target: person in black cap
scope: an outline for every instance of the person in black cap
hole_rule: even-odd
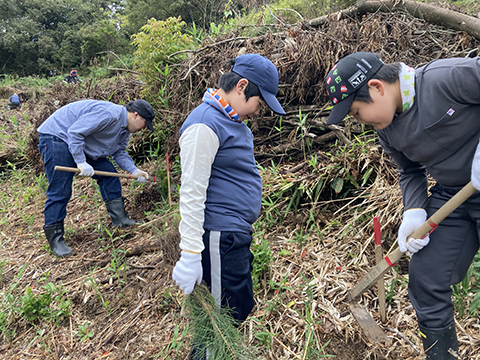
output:
[[[232,69],[219,78],[218,89],[208,88],[203,97],[203,103],[193,110],[181,127],[179,140],[182,172],[180,194],[180,212],[181,256],[175,266],[172,277],[186,294],[191,293],[195,285],[205,281],[218,305],[232,309],[232,315],[239,323],[246,319],[254,305],[251,274],[252,254],[249,249],[252,239],[252,225],[259,215],[261,207],[262,182],[254,157],[252,133],[244,121],[259,114],[265,105],[279,115],[286,114],[276,97],[279,81],[278,71],[270,60],[257,54],[245,54],[234,59]],[[207,350],[197,343],[190,354],[190,359],[204,359]]]
[[[476,189],[480,189],[480,58],[456,58],[435,60],[415,70],[402,63],[384,64],[377,55],[370,53],[355,53],[340,60],[328,74],[326,81],[327,90],[334,105],[327,124],[339,123],[348,114],[361,123],[372,124],[376,129],[381,145],[397,164],[405,211],[398,235],[400,251],[412,254],[409,267],[409,296],[415,310],[427,359],[458,359],[458,346],[454,320],[451,285],[462,281],[479,247],[480,215],[480,193],[476,193],[439,224],[435,230],[422,239],[407,238],[448,200],[470,181]],[[436,184],[428,190],[427,172],[436,180]]]
[[[45,224],[44,231],[52,252],[59,257],[66,257],[72,253],[72,249],[65,244],[64,233],[64,221],[67,205],[72,193],[72,182],[74,173],[54,170],[55,166],[78,167],[81,171],[79,175],[92,177],[96,180],[114,227],[124,227],[136,224],[126,214],[119,177],[98,176],[93,174],[95,170],[110,172],[117,172],[115,167],[109,159],[110,156],[120,168],[138,177],[137,182],[145,183],[149,177],[147,173],[137,168],[132,159],[125,151],[131,134],[140,131],[146,126],[153,132],[154,109],[147,101],[140,99],[129,103],[124,106],[105,101],[91,100],[77,101],[64,106],[53,113],[37,130],[40,134],[38,148],[43,160],[46,174],[49,183],[44,211]]]

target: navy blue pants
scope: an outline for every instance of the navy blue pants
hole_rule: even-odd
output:
[[[47,198],[44,210],[45,225],[51,225],[62,221],[66,216],[66,208],[72,194],[72,182],[74,173],[54,170],[55,166],[73,167],[77,166],[65,142],[56,136],[45,134],[41,134],[39,138],[39,143],[38,148],[43,160],[46,174],[49,184],[47,191]],[[109,201],[121,197],[122,193],[121,184],[119,178],[93,175],[99,186],[102,197],[104,201]],[[87,157],[87,161],[95,170],[113,172],[117,172],[113,164],[106,158],[100,158],[96,160]]]
[[[237,320],[238,325],[246,319],[253,308],[254,304],[251,274],[252,267],[253,255],[250,250],[250,245],[252,241],[252,235],[247,233],[211,231],[205,230],[203,237],[205,248],[202,254],[203,278],[211,292],[218,306],[231,308],[233,318]],[[210,358],[205,356],[201,350],[202,344],[193,344],[188,360],[205,360]]]
[[[253,308],[254,304],[251,273],[252,267],[253,255],[250,250],[250,245],[252,241],[252,234],[237,232],[230,232],[210,231],[206,230],[203,236],[205,248],[202,253],[203,279],[206,283],[215,299],[217,305],[224,307],[228,307],[233,311],[232,315],[239,323],[245,320],[248,316]]]
[[[437,228],[430,234],[430,241],[428,245],[412,256],[409,267],[409,296],[412,304],[415,309],[419,323],[428,328],[444,328],[451,324],[454,319],[453,312],[454,308],[451,298],[452,292],[450,286],[462,281],[479,247],[480,217],[480,193],[476,192],[471,198],[457,208],[454,212],[441,222]],[[460,187],[447,187],[436,185],[431,190],[431,195],[426,209],[429,217],[462,188]]]

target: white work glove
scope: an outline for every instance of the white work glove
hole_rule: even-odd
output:
[[[79,173],[79,175],[84,176],[93,176],[94,174],[94,170],[92,166],[86,162],[82,162],[84,163],[78,163],[76,167],[82,171]]]
[[[424,224],[427,219],[427,212],[423,209],[417,208],[415,209],[410,209],[404,212],[403,219],[399,229],[398,236],[398,241],[399,247],[402,252],[406,252],[407,250],[412,254],[416,253],[429,243],[429,235],[422,239],[417,239],[409,238],[407,243],[407,236],[409,236],[415,231],[422,225]]]
[[[202,262],[202,258],[201,254],[189,253],[182,250],[180,259],[177,262],[173,270],[172,277],[178,285],[187,295],[191,293],[194,289],[195,283],[200,284],[202,280],[203,274]]]
[[[137,169],[131,174],[134,175],[138,175],[138,178],[135,180],[138,181],[140,183],[146,183],[148,178],[149,178],[149,175],[145,172],[138,169]]]
[[[471,177],[472,185],[478,190],[480,190],[480,142],[477,146],[476,152],[475,152],[472,164],[471,173]]]

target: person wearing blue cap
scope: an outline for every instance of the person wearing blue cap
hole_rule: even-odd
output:
[[[204,280],[219,306],[231,308],[233,316],[239,323],[246,319],[254,305],[251,274],[252,254],[249,248],[252,241],[252,225],[258,217],[261,210],[262,182],[254,157],[253,134],[244,121],[259,114],[265,105],[278,115],[285,115],[284,111],[276,97],[279,81],[278,70],[270,60],[257,54],[245,54],[234,58],[232,70],[219,77],[218,89],[208,88],[203,97],[203,103],[193,110],[182,125],[179,136],[181,164],[180,213],[181,256],[173,270],[173,278],[186,295],[191,293],[195,285]],[[200,347],[193,347],[192,359],[204,359],[206,350]]]
[[[477,192],[455,210],[428,235],[421,239],[413,239],[408,237],[465,185],[471,181],[475,189],[480,189],[480,57],[441,59],[433,61],[417,69],[412,68],[403,63],[385,64],[375,53],[362,52],[349,55],[338,61],[328,74],[326,80],[326,88],[334,105],[326,124],[339,123],[348,113],[359,122],[374,125],[383,148],[395,162],[398,168],[404,207],[403,219],[398,232],[399,249],[412,255],[409,266],[409,298],[416,312],[421,337],[427,359],[445,360],[458,359],[458,344],[455,327],[451,285],[462,281],[479,248],[480,234],[480,193]],[[427,172],[437,181],[429,190]]]
[[[38,148],[42,158],[49,185],[47,189],[47,198],[44,210],[44,231],[51,250],[57,257],[65,257],[72,254],[72,249],[64,243],[64,219],[67,213],[66,208],[72,194],[72,182],[74,173],[69,172],[55,171],[55,166],[76,167],[82,171],[78,175],[92,177],[96,180],[114,227],[124,227],[136,224],[126,214],[121,184],[118,177],[99,176],[94,174],[95,170],[110,172],[117,172],[115,167],[109,159],[110,156],[120,168],[134,175],[138,175],[137,181],[144,184],[150,176],[136,167],[132,158],[127,154],[126,149],[130,136],[146,127],[153,131],[154,110],[147,101],[140,99],[128,103],[124,106],[105,101],[91,100],[82,100],[65,105],[53,113],[37,130],[40,134]]]

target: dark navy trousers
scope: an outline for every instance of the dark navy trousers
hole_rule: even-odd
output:
[[[225,232],[205,230],[203,237],[205,248],[202,254],[203,278],[216,302],[219,307],[228,308],[232,311],[232,316],[236,320],[238,325],[247,318],[254,306],[253,292],[251,275],[253,256],[250,250],[252,239],[251,234],[238,232]],[[189,356],[189,360],[210,360],[208,355],[208,349],[202,349],[202,344],[198,344],[194,343]]]
[[[55,166],[73,167],[77,167],[69,150],[67,144],[61,139],[54,135],[40,134],[38,148],[43,160],[46,174],[49,184],[47,191],[47,199],[44,210],[45,225],[51,225],[62,221],[66,216],[66,208],[72,194],[72,184],[74,173],[54,170]],[[119,178],[93,175],[99,186],[101,195],[104,201],[109,201],[121,197],[122,193],[121,184]],[[108,158],[100,158],[96,160],[87,157],[87,161],[95,170],[111,172],[117,172],[114,166]]]
[[[210,231],[206,230],[203,236],[205,248],[202,254],[203,278],[210,290],[217,304],[223,307],[229,307],[232,311],[233,317],[240,322],[244,321],[248,316],[253,308],[254,304],[251,274],[252,267],[253,255],[250,250],[250,245],[252,241],[252,234],[237,232],[230,232]]]
[[[409,297],[416,312],[419,323],[428,328],[445,328],[454,321],[451,285],[462,281],[479,247],[480,217],[480,192],[476,193],[439,224],[437,228],[430,234],[430,243],[417,253],[412,255],[409,267]],[[437,184],[431,190],[431,195],[426,209],[429,217],[459,191],[462,187],[445,187]]]

